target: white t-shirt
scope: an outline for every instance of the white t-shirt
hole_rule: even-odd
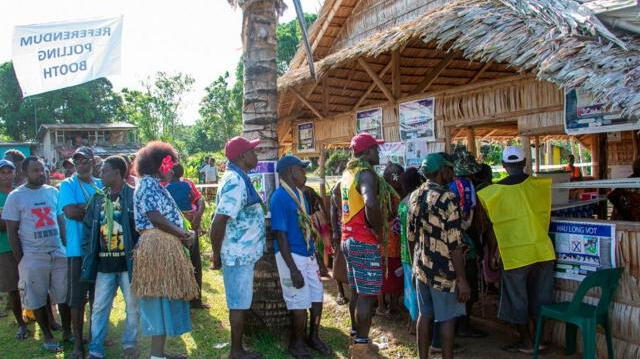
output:
[[[204,166],[203,166],[200,172],[205,174],[205,182],[217,182],[218,178],[218,174],[216,165],[212,166],[208,164]]]

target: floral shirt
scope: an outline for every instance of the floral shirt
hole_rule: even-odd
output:
[[[259,202],[247,207],[247,191],[245,183],[239,175],[233,171],[227,170],[224,175],[218,189],[216,214],[221,214],[229,217],[221,250],[221,260],[225,266],[254,264],[263,256],[265,241],[265,221],[264,212]]]
[[[450,253],[462,245],[461,212],[455,196],[448,188],[431,181],[427,181],[412,193],[409,202],[407,241],[417,241],[415,248],[413,269],[417,279],[435,289],[444,292],[454,292],[456,288],[456,276]]]
[[[155,228],[146,215],[147,212],[158,211],[171,222],[181,228],[183,227],[180,211],[177,205],[166,188],[162,186],[158,180],[147,175],[141,178],[134,192],[134,217],[136,229],[138,231]]]

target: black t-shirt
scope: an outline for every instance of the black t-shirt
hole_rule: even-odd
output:
[[[98,272],[107,273],[117,273],[127,271],[126,255],[124,245],[123,221],[120,201],[119,197],[113,200],[113,227],[110,240],[106,238],[108,234],[107,223],[104,205],[100,212],[100,245],[98,265]]]

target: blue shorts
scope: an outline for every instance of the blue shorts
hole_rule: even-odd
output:
[[[380,247],[377,245],[359,242],[352,238],[349,238],[342,241],[342,250],[346,260],[347,268],[347,278],[350,286],[357,294],[367,296],[376,296],[381,293],[383,282],[383,270],[384,272]]]
[[[435,322],[444,322],[466,314],[465,303],[459,303],[456,292],[445,292],[437,290],[418,280],[416,280],[417,301],[419,312],[421,316],[434,318]]]
[[[235,265],[231,266],[223,265],[222,269],[227,305],[228,309],[235,310],[246,310],[250,309],[252,302],[253,290],[254,270],[255,264],[250,264],[246,265]]]

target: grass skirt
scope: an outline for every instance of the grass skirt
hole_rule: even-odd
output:
[[[199,289],[195,279],[193,266],[182,244],[178,238],[170,234],[157,229],[149,229],[142,232],[136,249],[134,253],[132,291],[138,298],[167,298],[173,300],[181,299],[189,301],[198,297]]]

